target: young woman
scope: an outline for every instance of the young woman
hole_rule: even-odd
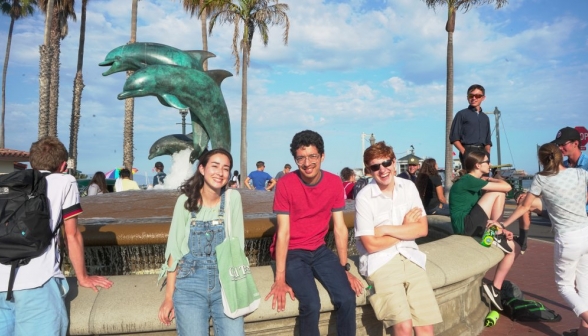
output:
[[[438,168],[435,159],[430,158],[423,161],[416,182],[416,186],[427,215],[443,215],[448,216],[450,215],[449,206],[444,194],[441,177],[438,172]]]
[[[99,171],[94,174],[94,175],[92,179],[88,188],[87,194],[88,196],[99,195],[104,193],[108,193],[108,191],[104,173],[100,171]]]
[[[588,243],[588,218],[586,214],[586,192],[588,184],[588,172],[582,169],[574,168],[564,168],[563,163],[563,156],[557,145],[550,143],[541,146],[538,152],[538,158],[544,169],[534,177],[531,187],[524,200],[504,223],[506,227],[530,210],[533,200],[541,196],[555,230],[554,246],[555,278],[559,293],[573,309],[574,313],[581,318],[580,328],[563,334],[588,336]]]
[[[451,189],[449,203],[454,233],[472,236],[481,236],[489,220],[496,222],[500,221],[503,212],[506,194],[512,187],[504,180],[483,176],[489,173],[490,169],[488,155],[483,151],[471,151],[464,157],[465,173],[455,181]],[[497,231],[498,235],[495,238],[496,246],[503,250],[506,254],[500,262],[496,271],[492,286],[484,283],[483,287],[497,310],[503,311],[501,300],[500,291],[503,282],[515,259],[514,249],[513,234],[502,227]]]
[[[226,227],[230,225],[231,236],[239,237],[243,249],[244,243],[244,234],[242,204],[239,191],[226,189],[233,163],[230,153],[223,149],[215,149],[205,153],[199,159],[199,165],[195,175],[186,181],[179,189],[183,194],[179,196],[175,206],[165,255],[168,264],[163,264],[161,278],[167,274],[167,285],[165,297],[159,311],[159,320],[168,326],[175,316],[178,335],[209,335],[209,318],[213,319],[214,335],[244,335],[244,326],[243,317],[232,319],[224,315],[215,247],[224,240]],[[224,221],[228,214],[230,222]],[[228,201],[229,207],[224,207]]]

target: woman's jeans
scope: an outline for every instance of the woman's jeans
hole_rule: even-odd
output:
[[[193,221],[190,230],[189,244],[190,252],[182,258],[178,264],[178,271],[173,298],[178,336],[209,335],[209,320],[212,316],[214,330],[214,334],[220,336],[237,336],[244,335],[244,322],[243,317],[232,319],[224,315],[218,267],[216,257],[215,247],[223,241],[225,237],[224,225],[222,220],[212,221]],[[221,209],[224,205],[221,200]]]

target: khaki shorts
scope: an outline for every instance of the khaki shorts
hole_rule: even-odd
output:
[[[375,312],[377,319],[383,321],[385,328],[410,319],[413,326],[427,326],[442,322],[441,314],[432,288],[425,270],[399,254],[367,278],[368,283],[373,286],[375,293],[369,297],[370,303]]]

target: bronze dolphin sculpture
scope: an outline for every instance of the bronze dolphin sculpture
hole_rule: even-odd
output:
[[[210,139],[212,148],[223,148],[230,151],[231,143],[229,114],[222,93],[218,84],[209,76],[205,72],[189,68],[171,65],[152,65],[138,70],[127,78],[122,92],[117,97],[121,100],[133,97],[154,96],[158,98],[162,104],[179,109],[189,109],[192,121],[193,129],[197,129],[200,124]]]

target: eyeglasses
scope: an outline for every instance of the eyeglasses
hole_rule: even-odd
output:
[[[562,144],[558,144],[558,147],[564,147],[572,142],[570,141],[566,141],[566,142]]]
[[[485,96],[481,94],[468,94],[468,99],[477,98],[475,99],[480,99]]]
[[[205,254],[209,256],[211,255],[213,249],[212,246],[212,242],[214,238],[215,234],[215,232],[213,231],[207,231],[205,234],[205,235],[207,242],[207,243],[204,250]]]
[[[486,163],[489,164],[490,162],[490,160],[485,160],[487,161],[483,161],[477,162],[480,164]]]
[[[391,166],[392,162],[392,160],[390,159],[387,160],[377,164],[370,165],[369,167],[372,172],[375,172],[379,170],[380,168],[380,166],[387,167]]]
[[[322,155],[316,154],[312,154],[308,156],[303,156],[297,157],[295,158],[295,162],[299,165],[301,165],[305,163],[307,159],[311,164],[317,162],[321,156]]]

